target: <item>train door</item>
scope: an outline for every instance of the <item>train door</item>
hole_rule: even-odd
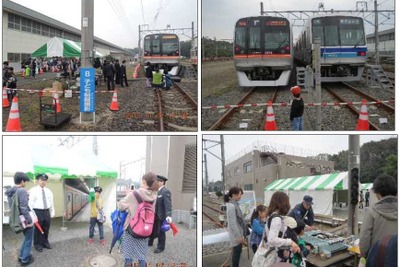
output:
[[[67,193],[67,220],[69,220],[72,218],[73,210],[72,211],[73,202],[72,204],[73,198],[72,193]]]
[[[260,18],[251,18],[249,19],[248,28],[248,39],[247,37],[248,42],[247,46],[248,50],[248,54],[254,55],[253,57],[257,57],[256,55],[260,55],[260,57],[263,53],[262,46],[263,48],[262,43],[263,41],[261,37],[262,35],[261,31],[261,27],[262,23]]]
[[[161,43],[160,36],[158,35],[154,35],[154,39],[152,39],[151,44],[151,49],[153,57],[155,55],[159,56],[161,53]]]

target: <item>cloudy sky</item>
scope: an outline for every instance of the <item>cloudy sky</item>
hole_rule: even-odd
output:
[[[146,157],[146,136],[97,136],[98,152],[98,156],[105,165],[115,171],[119,172],[120,168],[120,162],[125,162],[135,161]],[[25,164],[16,160],[18,158],[20,161],[24,159],[28,160],[32,157],[26,155],[40,146],[47,147],[56,148],[60,145],[60,136],[3,136],[3,170],[7,171],[8,166],[11,166],[13,172],[15,163],[25,166]],[[72,148],[76,153],[81,153],[83,152],[92,153],[93,136],[87,136],[78,143]],[[131,177],[140,182],[140,172],[144,170],[145,166],[138,163],[133,165],[132,165],[126,170],[127,174],[127,178]],[[62,136],[61,140],[65,140],[68,136]],[[39,151],[46,151],[44,148]],[[18,155],[23,154],[23,157]]]
[[[159,29],[165,29],[169,24],[171,29],[178,28],[190,28],[193,21],[197,30],[197,0],[94,0],[94,32],[95,36],[115,44],[124,48],[134,48],[138,46],[138,25],[148,24],[150,30]],[[56,1],[52,0],[42,0],[38,1],[24,0],[12,0],[12,1],[57,20],[67,24],[75,28],[80,29],[81,25],[81,0]],[[188,36],[178,36],[183,40],[189,40]]]
[[[257,141],[265,142],[276,151],[299,156],[311,156],[320,153],[336,154],[340,151],[348,149],[348,135],[272,135],[224,135],[225,151],[225,157],[226,161],[232,160],[243,153],[246,148],[251,149],[253,143]],[[209,181],[216,180],[221,180],[221,161],[207,152],[207,158],[209,177]],[[361,145],[366,142],[387,139],[391,137],[397,137],[394,135],[360,135],[360,141]],[[220,141],[220,135],[203,135],[203,140],[208,139]],[[220,157],[220,146],[218,145],[210,149],[210,151]],[[210,147],[212,143],[207,141],[207,147]],[[204,155],[204,150],[202,154]]]
[[[285,1],[269,0],[221,0],[217,1],[213,0],[202,0],[202,36],[208,37],[212,39],[215,37],[217,40],[226,39],[233,39],[234,25],[239,18],[250,16],[260,16],[260,2],[264,2],[264,10],[279,11],[302,10],[318,10],[318,4],[323,3],[326,10],[334,9],[335,10],[356,10],[356,2],[367,2],[368,10],[373,10],[374,4],[373,0],[357,1],[359,0],[289,0]],[[394,0],[378,0],[378,9],[394,10]],[[380,25],[378,29],[382,30],[394,27],[394,18],[384,23],[390,25]],[[301,30],[301,27],[294,27],[293,39],[296,39]],[[372,26],[365,22],[366,32],[368,34],[373,32]],[[374,23],[374,17],[370,14],[367,19]],[[295,23],[300,26],[300,20]]]

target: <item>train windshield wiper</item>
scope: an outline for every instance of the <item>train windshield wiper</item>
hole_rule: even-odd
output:
[[[354,47],[353,48],[353,49],[357,47],[361,42],[363,39],[363,35],[358,41]]]

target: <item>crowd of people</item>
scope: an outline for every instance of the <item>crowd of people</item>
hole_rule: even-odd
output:
[[[157,246],[153,253],[161,253],[165,250],[166,242],[165,224],[172,224],[172,208],[171,193],[165,186],[168,179],[161,175],[157,175],[152,172],[148,172],[142,178],[141,184],[140,188],[133,190],[127,190],[125,197],[118,202],[118,209],[127,212],[127,216],[123,227],[124,231],[122,238],[122,243],[121,252],[124,259],[124,267],[130,267],[137,266],[135,260],[139,261],[139,266],[146,267],[146,260],[149,247],[153,246],[154,240],[158,239]],[[25,188],[30,179],[24,172],[17,172],[14,176],[14,180],[15,186],[7,189],[6,193],[11,210],[14,201],[19,202],[14,206],[18,208],[18,218],[21,214],[26,224],[23,231],[24,238],[18,254],[18,261],[21,266],[28,266],[34,262],[34,258],[31,253],[32,243],[37,252],[41,252],[45,249],[53,249],[50,243],[49,233],[51,221],[55,214],[53,193],[45,186],[49,177],[45,174],[40,174],[36,176],[37,184],[28,191]],[[101,196],[103,190],[99,185],[94,188],[94,198],[90,200],[89,237],[88,242],[89,246],[95,243],[94,238],[95,226],[98,225],[99,233],[100,245],[105,246],[106,242],[104,235],[104,222],[103,213],[104,201]],[[152,203],[151,208],[156,216],[155,217],[152,230],[150,235],[146,237],[138,237],[131,234],[128,230],[131,221],[135,216],[140,203],[135,196],[137,194],[142,201]],[[37,224],[34,224],[34,219],[31,213],[33,211],[37,218]]]
[[[153,68],[150,63],[151,62],[146,62],[146,69],[145,73],[146,79],[146,88],[153,88],[153,90],[159,89],[163,88],[170,89],[172,85],[173,84],[171,75],[169,73],[167,68],[164,68],[163,73],[163,75],[160,71],[160,67],[158,66],[154,67],[154,70]]]
[[[305,244],[302,238],[303,233],[314,229],[313,197],[308,195],[304,196],[303,201],[291,209],[288,195],[282,191],[278,191],[273,194],[267,208],[263,205],[258,205],[253,212],[249,225],[245,223],[244,217],[238,203],[243,193],[242,189],[238,187],[232,187],[224,197],[226,203],[227,227],[229,234],[230,245],[232,249],[232,267],[239,266],[242,248],[250,234],[249,244],[254,252],[252,266],[272,266],[279,263],[288,263],[294,266],[303,266],[303,262],[312,249],[310,245]],[[379,176],[374,180],[372,189],[378,199],[377,203],[366,209],[360,231],[359,238],[360,257],[367,267],[378,266],[377,262],[385,263],[385,266],[397,266],[397,186],[396,180],[391,176],[384,174]],[[379,253],[378,248],[384,244],[384,253]],[[369,193],[367,197],[369,203]]]

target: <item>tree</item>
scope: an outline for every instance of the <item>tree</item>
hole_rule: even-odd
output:
[[[186,58],[190,58],[191,42],[191,40],[187,41],[181,41],[180,44],[180,50],[181,56],[185,57]]]
[[[386,158],[386,162],[384,166],[382,167],[382,171],[394,177],[397,177],[397,155],[390,155]]]

